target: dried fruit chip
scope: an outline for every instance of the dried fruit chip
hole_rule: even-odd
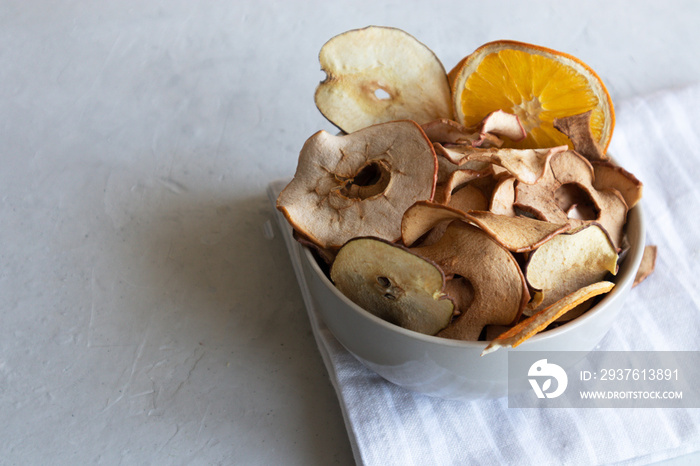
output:
[[[574,150],[585,157],[590,161],[604,161],[610,158],[605,154],[593,135],[590,124],[591,112],[590,110],[581,114],[553,119],[553,126],[567,136],[572,142]]]
[[[480,134],[489,133],[506,137],[513,141],[518,142],[526,138],[527,134],[519,119],[516,115],[499,110],[487,114],[481,124]]]
[[[652,274],[655,268],[655,264],[657,255],[657,246],[653,245],[647,245],[644,250],[641,262],[637,272],[633,283],[633,287],[637,286]]]
[[[501,166],[523,183],[534,184],[543,176],[550,160],[554,155],[567,150],[567,145],[544,149],[516,149],[498,148],[484,149],[461,145],[443,146],[439,144],[435,144],[436,153],[451,160],[457,160],[460,166],[467,161],[474,162],[486,162]]]
[[[462,312],[445,329],[437,334],[441,337],[464,340],[477,340],[485,325],[492,324],[507,325],[513,323],[518,317],[530,297],[521,271],[512,254],[498,244],[485,233],[477,228],[460,221],[453,221],[437,243],[428,246],[412,248],[412,251],[437,263],[446,274],[463,277],[474,289],[474,297],[467,309],[458,309]]]
[[[406,210],[401,222],[401,233],[403,245],[412,246],[415,242],[432,229],[445,221],[460,220],[466,220],[465,213],[451,207],[431,202],[419,201]]]
[[[513,252],[528,252],[537,248],[557,235],[570,229],[570,224],[556,224],[525,217],[514,217],[499,215],[486,211],[470,211],[465,214],[469,220],[477,225],[505,248]]]
[[[581,212],[580,208],[571,210],[573,204],[567,205],[564,199],[575,202],[578,195],[583,195],[591,203],[593,214],[591,220],[596,221],[607,231],[616,247],[621,244],[628,206],[616,190],[597,190],[593,185],[593,168],[587,160],[575,152],[567,151],[553,156],[543,177],[535,184],[517,183],[515,190],[515,207],[530,213],[539,219],[555,223],[571,223],[573,227],[586,223],[575,218],[574,212]]]
[[[497,183],[492,193],[489,206],[489,210],[495,214],[509,216],[516,216],[516,213],[514,209],[515,195],[515,186],[516,178],[511,176],[503,176]]]
[[[472,185],[469,184],[463,187],[462,187],[452,194],[447,204],[448,207],[451,207],[465,213],[472,210],[482,211],[488,209],[488,201],[480,189]]]
[[[563,233],[552,238],[530,254],[528,261],[525,267],[525,275],[529,285],[543,294],[543,299],[538,308],[546,307],[576,290],[590,284],[601,280],[609,273],[616,274],[618,256],[616,250],[605,231],[596,224],[591,223],[571,232]]]
[[[324,131],[318,132],[307,141],[302,149],[294,178],[278,197],[277,206],[295,229],[322,248],[338,248],[350,239],[359,236],[374,236],[393,241],[401,236],[401,219],[406,209],[415,202],[432,198],[437,174],[436,157],[431,144],[417,124],[411,121],[397,121],[372,126],[345,136],[334,136]]]
[[[444,156],[438,156],[438,175],[434,201],[438,203],[445,204],[449,203],[453,191],[458,189],[473,180],[493,174],[492,164],[485,162],[466,162],[461,165],[457,165]]]
[[[436,265],[404,248],[381,240],[370,238],[357,238],[350,241],[340,249],[332,266],[330,275],[337,288],[351,300],[369,312],[389,322],[414,331],[431,335],[435,334],[449,323],[454,311],[454,304],[444,293],[445,278],[442,272]]]
[[[493,340],[481,353],[482,356],[497,350],[502,347],[516,347],[526,340],[543,330],[550,324],[570,310],[591,298],[608,292],[614,287],[614,283],[606,281],[602,281],[587,286],[577,290],[525,320],[519,323]]]
[[[595,177],[593,185],[597,190],[613,189],[617,190],[622,196],[629,209],[635,206],[641,199],[643,187],[642,183],[632,174],[621,167],[609,162],[592,162]]]
[[[445,144],[470,143],[474,137],[474,131],[452,120],[441,118],[420,125],[431,142]]]
[[[327,77],[317,88],[315,96],[316,105],[324,116],[343,131],[350,133],[374,124],[401,119],[410,119],[422,124],[438,118],[451,118],[452,114],[449,85],[444,67],[432,51],[406,32],[395,28],[370,26],[366,28],[348,31],[329,40],[322,48],[319,55],[320,64]]]

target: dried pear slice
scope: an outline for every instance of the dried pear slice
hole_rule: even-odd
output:
[[[338,248],[350,239],[359,236],[373,236],[393,241],[401,237],[401,219],[406,209],[418,200],[429,200],[433,197],[437,173],[437,161],[432,145],[416,122],[404,120],[375,125],[345,136],[335,136],[321,130],[307,140],[302,149],[294,178],[280,194],[277,200],[277,207],[301,234],[322,248]]]
[[[445,280],[443,272],[434,264],[402,247],[375,238],[356,238],[345,244],[339,251],[331,268],[330,275],[337,288],[352,301],[377,317],[407,329],[426,334],[433,335],[448,325],[454,312],[454,303],[444,294]]]
[[[618,254],[607,233],[598,224],[590,223],[572,232],[563,233],[554,237],[531,253],[525,266],[525,276],[530,286],[543,294],[543,299],[537,308],[541,309],[548,306],[576,290],[592,283],[600,281],[609,273],[615,275],[617,271]]]
[[[458,275],[469,281],[474,291],[474,297],[467,309],[460,309],[461,313],[443,330],[436,335],[441,337],[462,340],[477,340],[484,326],[491,324],[505,325],[512,324],[519,316],[530,297],[520,268],[511,253],[502,247],[487,234],[476,227],[460,221],[453,221],[439,240],[431,245],[412,248],[414,252],[435,262],[448,275]]]
[[[395,28],[371,26],[366,28],[348,31],[332,38],[322,48],[319,55],[321,67],[327,76],[316,89],[315,100],[317,107],[326,118],[346,133],[350,133],[371,125],[401,119],[410,119],[422,124],[438,118],[452,118],[450,90],[445,69],[435,54],[426,46],[404,31]]]
[[[483,356],[496,350],[502,347],[516,347],[526,340],[543,330],[550,324],[566,313],[582,303],[593,297],[609,292],[615,285],[611,282],[605,281],[600,281],[577,290],[554,303],[549,307],[521,322],[497,337],[482,351],[481,355]]]

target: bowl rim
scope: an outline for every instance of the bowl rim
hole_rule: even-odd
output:
[[[527,350],[528,346],[555,338],[573,331],[602,311],[603,306],[622,298],[627,289],[631,287],[642,258],[645,245],[646,229],[641,202],[628,211],[626,229],[630,224],[630,215],[634,216],[637,229],[636,235],[640,241],[631,245],[622,265],[623,271],[618,273],[615,277],[615,287],[609,292],[594,306],[582,315],[555,328],[535,335],[519,345],[518,350]],[[301,249],[312,269],[321,279],[324,285],[338,298],[362,317],[371,321],[390,331],[431,344],[449,347],[477,349],[482,350],[489,341],[478,341],[456,340],[419,333],[388,322],[378,317],[356,304],[339,291],[327,275],[323,272],[309,248],[297,243]]]

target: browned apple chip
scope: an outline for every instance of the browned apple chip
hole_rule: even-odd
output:
[[[462,187],[453,193],[446,205],[462,212],[466,212],[473,210],[483,211],[488,209],[488,201],[480,189],[472,185],[469,184]]]
[[[466,216],[469,220],[477,225],[505,248],[513,252],[528,252],[533,250],[557,235],[570,229],[570,224],[555,224],[526,217],[513,217],[495,214],[487,211],[469,211]]]
[[[582,303],[594,297],[608,292],[615,286],[614,283],[606,281],[600,281],[579,289],[568,295],[513,327],[497,337],[481,352],[482,356],[504,347],[516,347],[526,340],[543,330],[549,325],[570,310]]]
[[[411,121],[397,121],[372,126],[344,136],[334,136],[324,131],[318,132],[307,141],[302,149],[294,178],[278,197],[277,205],[295,229],[322,248],[338,248],[354,236],[373,236],[393,241],[401,237],[401,219],[406,209],[418,200],[429,200],[433,196],[437,172],[437,160],[431,144],[417,124]]]
[[[371,26],[366,28],[348,31],[329,40],[322,48],[319,55],[321,67],[327,76],[317,87],[315,98],[316,105],[324,116],[347,134],[378,123],[409,118],[421,124],[439,118],[451,118],[452,114],[450,91],[446,72],[441,62],[429,48],[404,31],[395,28]]]
[[[561,199],[576,199],[580,196],[585,196],[586,202],[590,201],[595,215],[590,220],[598,223],[607,231],[616,247],[622,243],[623,229],[626,220],[627,206],[619,192],[615,190],[597,190],[593,185],[593,168],[585,158],[573,151],[567,151],[555,155],[550,161],[549,168],[538,182],[532,185],[517,183],[515,190],[515,207],[530,213],[539,219],[555,223],[563,223],[568,222],[574,227],[581,225],[588,221],[569,217],[569,213],[580,212],[582,210],[571,210],[572,206],[563,204]]]
[[[488,162],[502,167],[523,183],[532,184],[536,183],[544,174],[551,157],[568,149],[567,145],[544,149],[512,149],[508,148],[496,149],[484,149],[461,145],[452,145],[446,146],[435,144],[436,154],[441,155],[452,161],[456,161],[460,165],[468,161],[473,162]]]
[[[470,144],[474,137],[474,130],[466,127],[452,120],[441,118],[420,125],[431,142],[443,144]]]
[[[369,312],[382,319],[413,331],[433,335],[448,325],[453,315],[454,305],[444,292],[445,280],[443,272],[432,262],[416,255],[405,248],[375,238],[356,238],[345,244],[339,251],[331,267],[330,276],[337,288],[351,300]]]
[[[485,162],[466,162],[461,165],[456,165],[448,159],[442,156],[438,156],[438,175],[434,201],[438,203],[445,204],[449,203],[452,193],[459,188],[476,179],[486,177],[493,174],[492,164]]]
[[[439,204],[433,202],[419,201],[407,209],[401,221],[401,235],[403,244],[407,246],[411,246],[420,238],[432,229],[444,222],[458,219],[462,220],[466,218],[464,213],[451,207]]]
[[[553,126],[567,136],[571,140],[575,150],[590,161],[604,161],[609,159],[594,137],[591,131],[590,121],[592,110],[587,111],[587,112],[571,116],[553,119]]]
[[[644,250],[641,262],[637,272],[633,283],[633,287],[637,286],[652,274],[655,268],[655,264],[657,255],[657,246],[653,245],[647,245]]]
[[[595,177],[593,185],[597,190],[613,189],[617,190],[622,196],[629,209],[635,206],[641,199],[643,187],[642,183],[632,174],[621,167],[609,162],[592,162]]]
[[[467,309],[460,309],[460,313],[445,329],[437,334],[441,337],[464,340],[477,340],[485,325],[491,324],[508,325],[516,320],[530,297],[521,270],[511,253],[509,252],[478,228],[460,221],[452,221],[438,242],[429,246],[412,248],[414,252],[435,262],[447,274],[463,277],[473,287],[474,297]]]
[[[616,250],[606,232],[598,225],[594,223],[589,223],[572,232],[563,233],[552,238],[530,254],[525,269],[525,274],[527,281],[531,287],[541,292],[543,296],[538,308],[543,308],[548,306],[576,290],[601,280],[609,273],[615,275],[617,271],[618,256]]]

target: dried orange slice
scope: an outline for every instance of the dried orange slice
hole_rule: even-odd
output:
[[[449,73],[455,114],[457,121],[466,126],[476,125],[489,113],[500,110],[517,115],[528,134],[527,138],[519,142],[508,141],[509,147],[522,148],[534,148],[553,147],[566,144],[573,148],[571,140],[553,126],[552,120],[591,111],[591,132],[603,151],[607,150],[614,126],[614,112],[611,98],[599,76],[588,66],[573,56],[543,47],[519,42],[503,40],[487,43],[465,58]]]

